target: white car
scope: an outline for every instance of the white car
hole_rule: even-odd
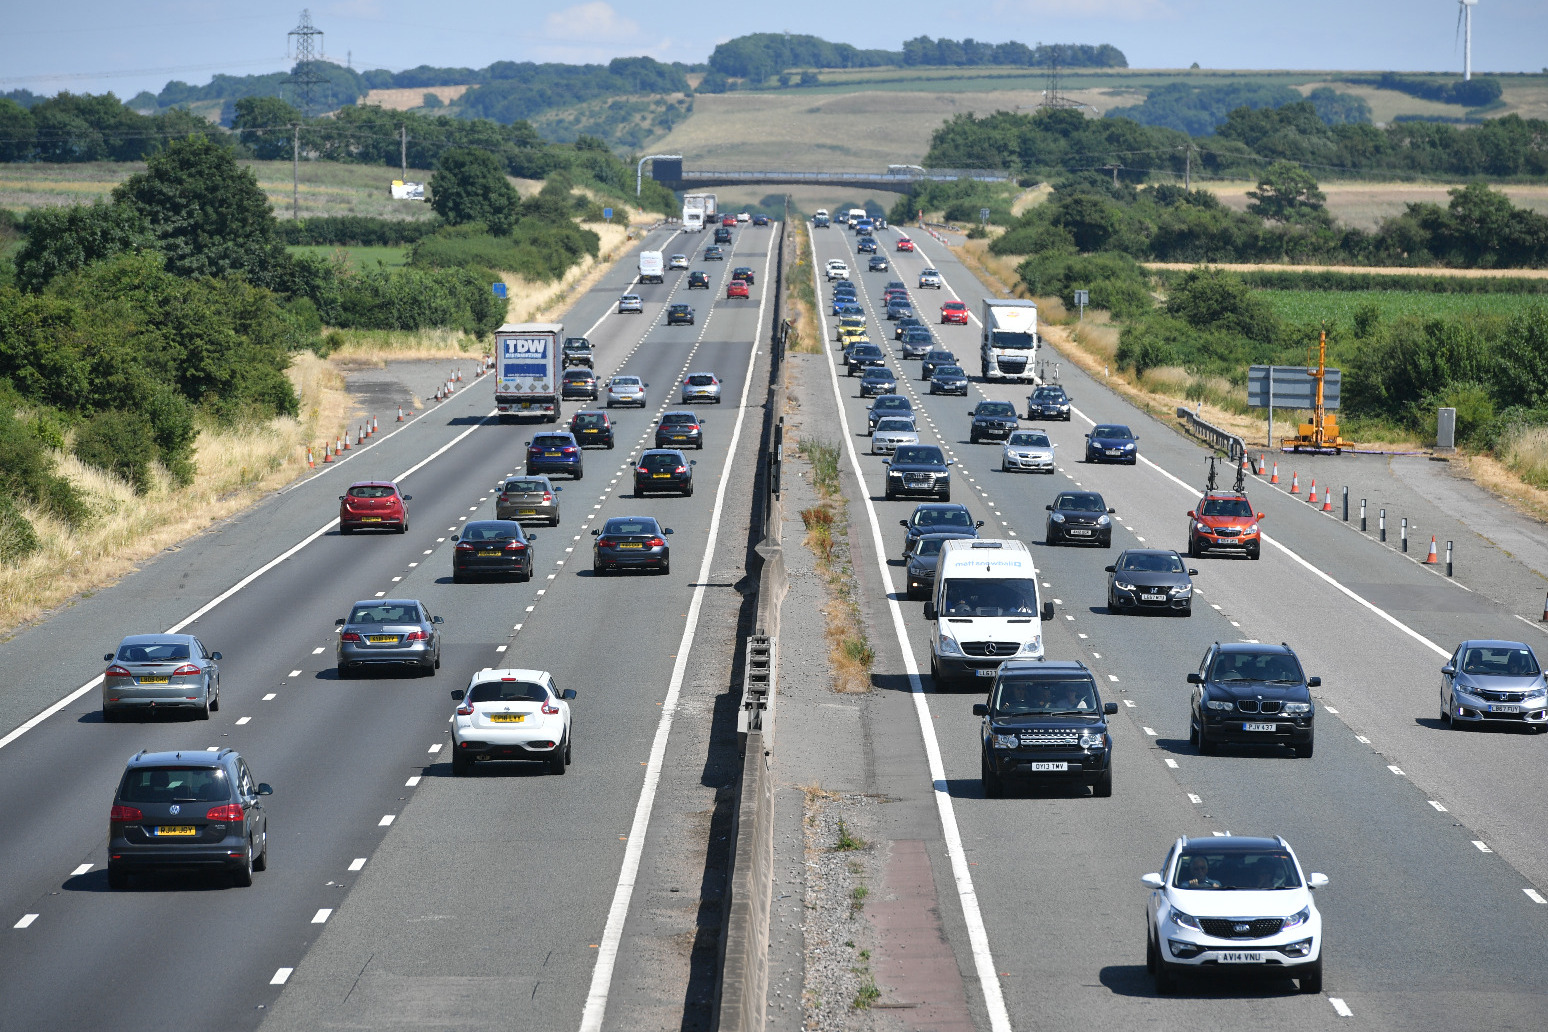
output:
[[[736,218],[737,222],[743,224],[750,222],[751,218],[751,214],[744,211],[737,213]]]
[[[872,436],[871,454],[892,454],[899,445],[915,445],[919,443],[919,435],[913,419],[909,417],[891,416],[879,419]]]
[[[1160,994],[1173,991],[1178,975],[1195,974],[1216,977],[1229,973],[1296,979],[1302,993],[1321,993],[1323,982],[1321,918],[1311,891],[1329,883],[1326,874],[1304,874],[1297,858],[1283,838],[1227,836],[1201,838],[1179,837],[1167,854],[1160,872],[1143,875],[1142,883],[1153,890],[1147,908],[1146,964]]]
[[[672,270],[685,270],[689,268],[689,260],[687,256],[682,254],[672,254],[668,260],[668,268]]]
[[[850,279],[850,271],[848,265],[844,261],[837,259],[831,259],[826,264],[825,268],[827,280],[831,281],[837,279],[841,279],[846,280]]]
[[[684,378],[681,389],[681,399],[684,404],[699,401],[720,404],[722,400],[722,386],[720,380],[714,374],[705,372],[695,372],[689,374]]]
[[[921,271],[918,280],[918,287],[922,288],[929,287],[937,289],[941,289],[942,285],[942,279],[938,271],[932,268]]]
[[[1003,445],[1001,470],[1005,472],[1028,471],[1052,474],[1055,470],[1053,449],[1058,446],[1050,441],[1045,430],[1035,428],[1013,431]]]
[[[610,409],[615,405],[634,405],[642,408],[646,406],[646,389],[648,385],[637,376],[629,375],[620,375],[609,378],[605,406]]]
[[[619,297],[617,313],[630,313],[643,314],[643,304],[640,296],[633,294],[626,294]]]
[[[452,770],[455,775],[471,774],[474,762],[492,760],[526,760],[546,763],[551,774],[564,774],[571,759],[571,717],[569,703],[576,695],[574,690],[559,690],[551,674],[543,670],[513,668],[485,668],[473,674],[467,689],[452,691],[452,698],[458,702],[452,721],[453,746]]]

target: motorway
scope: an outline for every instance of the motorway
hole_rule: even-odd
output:
[[[702,955],[718,924],[718,882],[703,866],[735,765],[715,762],[711,732],[725,728],[744,553],[768,358],[754,346],[771,317],[775,227],[738,229],[727,262],[700,262],[701,238],[655,230],[642,246],[694,253],[713,286],[689,295],[683,271],[640,288],[645,314],[618,316],[614,301],[635,279],[630,254],[564,316],[567,332],[592,337],[599,375],[638,373],[650,385],[647,409],[616,411],[618,448],[586,452],[584,480],[562,483],[563,525],[538,529],[532,582],[452,585],[449,543],[464,520],[491,517],[499,478],[520,468],[532,428],[493,422],[492,377],[466,382],[452,398],[348,457],[0,645],[7,676],[0,712],[0,1029],[310,1029],[340,1027],[583,1029],[708,1026],[714,967]],[[131,892],[109,892],[104,869],[108,808],[125,760],[138,749],[235,747],[276,791],[270,802],[270,867],[246,890],[215,877],[137,879]],[[562,688],[575,688],[573,765],[563,778],[520,764],[483,764],[470,779],[449,776],[449,694],[483,666],[548,668]],[[101,722],[94,680],[122,635],[178,627],[222,653],[222,708],[210,721]],[[444,663],[437,677],[335,678],[333,623],[357,598],[416,597],[445,619]],[[629,465],[688,371],[719,374],[725,402],[709,408],[694,497],[633,499]],[[610,515],[653,514],[675,530],[670,576],[592,577],[588,530]],[[412,497],[406,535],[337,534],[337,497],[350,481],[395,478]],[[724,287],[734,264],[752,265],[758,276],[751,300],[726,301]],[[683,299],[697,307],[697,325],[666,328],[664,306]]]
[[[882,500],[882,458],[869,456],[858,379],[830,377],[842,415],[845,460],[861,473],[865,497],[852,499],[851,515],[867,555],[856,560],[878,656],[873,684],[913,696],[914,706],[883,708],[867,738],[893,744],[877,766],[933,789],[942,834],[929,848],[946,928],[979,1028],[1218,1028],[1541,1029],[1548,978],[1540,957],[1548,931],[1548,802],[1537,788],[1547,740],[1510,732],[1451,732],[1437,721],[1439,668],[1461,637],[1521,638],[1519,617],[1341,528],[1304,503],[1265,488],[1249,491],[1269,538],[1259,562],[1227,558],[1191,559],[1200,593],[1192,619],[1108,614],[1104,568],[1125,545],[1183,548],[1187,516],[1203,485],[1207,453],[1063,361],[1062,378],[1078,410],[1070,423],[1044,424],[1061,457],[1055,475],[1001,473],[999,444],[968,444],[969,411],[982,398],[1023,402],[1030,387],[978,379],[979,285],[939,242],[917,232],[915,255],[891,251],[898,229],[878,235],[893,270],[867,273],[846,228],[813,232],[815,269],[834,256],[849,261],[880,342],[920,417],[921,441],[941,444],[953,458],[953,501],[967,502],[990,535],[1026,539],[1057,614],[1044,628],[1048,658],[1085,660],[1109,699],[1117,700],[1114,797],[1034,790],[991,801],[979,790],[977,693],[935,693],[928,676],[930,627],[918,602],[903,601],[897,524],[917,502]],[[1227,833],[1284,835],[1308,869],[1331,877],[1317,899],[1325,921],[1326,985],[1323,994],[1301,996],[1289,980],[1258,985],[1186,983],[1176,997],[1157,997],[1144,970],[1145,890],[1140,883],[1177,836]],[[1188,744],[1188,674],[1211,642],[1236,640],[1286,641],[1297,649],[1309,675],[1319,675],[1316,757],[1296,760],[1287,751],[1232,748],[1206,758]],[[974,379],[967,399],[928,396],[915,361],[904,362],[874,304],[888,279],[905,281],[926,321]],[[1060,488],[1099,490],[1117,513],[1112,551],[1044,545],[1044,506]],[[1082,435],[1095,422],[1127,422],[1142,437],[1138,466],[1085,465]],[[939,325],[933,315],[940,300],[966,299],[976,318],[967,327]],[[927,264],[944,273],[943,291],[914,289]]]

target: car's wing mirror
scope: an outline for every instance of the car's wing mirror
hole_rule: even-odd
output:
[[[577,692],[573,689],[567,689],[562,691],[561,698],[567,701],[575,699]]]
[[[933,601],[928,601],[924,604],[923,613],[924,617],[928,620],[934,620],[938,619],[938,613],[935,605]]]
[[[1041,620],[1046,622],[1054,619],[1054,610],[1053,603],[1050,601],[1044,603],[1041,614]]]
[[[990,714],[987,704],[981,703],[977,703],[972,706],[972,715],[986,717]]]
[[[1198,574],[1198,570],[1190,567],[1187,571],[1190,577],[1197,576]]]
[[[1053,511],[1053,506],[1054,505],[1050,504],[1045,505],[1045,510],[1049,511]]]
[[[343,626],[346,622],[346,618],[338,618],[334,621],[336,626]]]
[[[664,535],[671,535],[675,532],[670,528],[666,528],[662,531]]]
[[[1107,510],[1107,514],[1116,514],[1116,509],[1110,506]]]
[[[444,623],[443,617],[438,615],[431,618],[431,622],[438,625]]]
[[[466,692],[465,689],[455,689],[450,692],[450,696],[453,701],[462,701],[465,697]]]
[[[1109,565],[1104,568],[1104,572],[1112,573],[1116,572],[1116,567],[1113,565]]]
[[[1322,682],[1320,676],[1316,676],[1308,678],[1308,687],[1320,687]]]
[[[273,787],[267,783],[260,783],[257,790],[259,796],[268,796],[273,794]]]
[[[1456,669],[1454,665],[1448,664],[1441,668],[1441,673],[1444,675],[1451,676],[1456,673]],[[110,654],[106,659],[111,659],[113,658]]]
[[[1118,711],[1118,703],[1109,701],[1105,703],[1103,711],[1105,715],[1116,715]]]
[[[1187,514],[1188,517],[1192,519],[1197,519],[1196,511],[1190,510]]]
[[[904,519],[899,520],[899,525],[908,528],[908,520]]]
[[[115,653],[109,653],[104,655],[104,662],[111,662],[115,657]]]
[[[590,533],[593,537],[600,536],[600,529],[592,529]]]
[[[556,485],[551,488],[556,493],[561,491],[564,489],[560,486]]]
[[[405,494],[401,496],[403,501],[407,501],[412,500],[413,496]]]
[[[219,662],[222,658],[222,653],[218,651],[211,653],[210,658],[214,661]]]
[[[338,498],[341,502],[345,499],[345,495],[339,495]]]
[[[696,466],[696,460],[690,460],[689,463],[690,466]]]
[[[1202,676],[1196,672],[1191,672],[1187,674],[1186,681],[1190,684],[1203,684],[1204,682]]]
[[[1329,882],[1327,875],[1323,873],[1311,873],[1308,878],[1308,883],[1310,888],[1315,889],[1325,887]]]
[[[1141,883],[1150,888],[1158,890],[1164,888],[1164,883],[1160,873],[1147,873],[1141,877]]]
[[[1260,512],[1255,515],[1258,520],[1263,520],[1265,517],[1265,513]]]
[[[986,522],[982,520],[975,521],[975,529],[982,528]]]

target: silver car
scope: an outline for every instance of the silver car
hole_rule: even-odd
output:
[[[887,416],[879,420],[872,434],[871,454],[892,454],[899,445],[911,445],[919,443],[919,435],[913,418],[904,416]]]
[[[411,666],[432,677],[441,664],[441,617],[431,615],[421,601],[405,599],[369,599],[355,603],[349,616],[335,621],[339,629],[336,657],[338,677],[343,680],[366,666]]]
[[[1014,430],[1003,445],[1001,470],[1006,472],[1027,471],[1051,474],[1055,472],[1054,455],[1053,449],[1058,446],[1050,441],[1045,430],[1035,429]]]
[[[1499,640],[1468,640],[1461,642],[1442,670],[1440,701],[1440,718],[1454,728],[1464,724],[1494,723],[1524,725],[1539,733],[1548,730],[1548,691],[1542,669],[1532,649],[1525,643]]]
[[[186,634],[143,634],[124,637],[115,653],[107,653],[103,659],[110,664],[105,671],[101,696],[103,721],[116,721],[129,711],[148,712],[166,709],[190,711],[202,719],[208,719],[211,712],[219,709],[220,695],[219,652],[208,652],[196,637]]]
[[[687,256],[683,254],[672,254],[668,260],[668,268],[672,270],[685,270],[689,268],[689,260]]]
[[[619,314],[628,313],[643,314],[643,304],[640,296],[633,294],[625,294],[619,298],[617,310]]]
[[[563,489],[553,484],[547,476],[511,476],[500,485],[495,508],[495,518],[501,520],[513,520],[519,522],[542,522],[554,527],[560,524],[560,503],[556,495]]]
[[[921,270],[918,280],[918,287],[923,288],[928,287],[938,289],[942,288],[942,279],[938,271],[932,268]]]
[[[681,392],[681,401],[685,404],[700,401],[720,404],[722,400],[721,394],[722,390],[721,382],[714,374],[703,372],[689,373],[684,379]]]
[[[611,408],[616,405],[633,405],[643,408],[647,405],[646,390],[648,386],[638,376],[628,375],[613,376],[608,383],[606,407]]]

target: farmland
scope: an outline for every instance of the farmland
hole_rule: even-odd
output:
[[[1258,290],[1255,294],[1264,299],[1278,316],[1290,325],[1314,327],[1325,320],[1330,329],[1352,327],[1356,311],[1373,306],[1384,323],[1408,316],[1427,318],[1445,318],[1480,314],[1509,315],[1530,308],[1548,308],[1548,300],[1539,295],[1438,293],[1418,291],[1322,291]]]

